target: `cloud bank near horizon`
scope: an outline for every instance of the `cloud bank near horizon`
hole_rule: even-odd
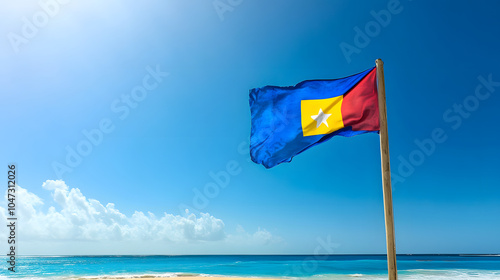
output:
[[[79,188],[70,188],[63,180],[47,180],[42,185],[43,189],[50,191],[53,199],[52,204],[45,204],[43,200],[35,194],[22,187],[17,187],[17,202],[16,208],[19,221],[18,233],[20,241],[25,242],[45,243],[49,242],[74,244],[76,242],[84,242],[96,245],[107,242],[147,242],[161,245],[170,244],[205,244],[200,247],[206,247],[207,243],[232,245],[245,244],[252,246],[259,245],[264,246],[275,243],[282,243],[281,238],[274,236],[265,229],[259,229],[254,233],[247,233],[239,224],[235,234],[227,234],[222,220],[207,213],[201,213],[197,216],[187,211],[185,216],[176,215],[165,213],[161,216],[157,216],[151,212],[145,213],[136,210],[132,215],[128,216],[120,212],[113,203],[103,204],[97,200],[85,197]],[[7,209],[0,206],[0,214],[5,221],[7,217]],[[0,232],[1,239],[6,238],[7,234],[5,226]]]

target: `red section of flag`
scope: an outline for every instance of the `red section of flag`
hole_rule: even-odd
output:
[[[379,121],[379,117],[378,98],[376,80],[376,67],[357,84],[348,93],[344,94],[341,110],[343,121],[345,127],[352,126],[352,131],[376,131],[380,130]]]

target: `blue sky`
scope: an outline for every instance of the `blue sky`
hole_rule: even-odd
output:
[[[293,162],[268,170],[249,161],[248,140],[250,129],[248,89],[268,85],[289,86],[308,79],[328,79],[349,76],[374,66],[375,58],[384,59],[392,171],[400,179],[394,183],[393,195],[398,253],[498,253],[500,249],[500,187],[497,109],[500,104],[499,40],[497,34],[499,4],[494,1],[387,1],[148,1],[140,4],[128,1],[94,1],[62,3],[47,0],[10,3],[1,12],[0,75],[3,133],[1,144],[2,164],[17,163],[18,182],[26,198],[18,197],[28,232],[20,232],[22,254],[154,253],[159,254],[266,253],[312,253],[323,240],[331,240],[333,253],[385,253],[385,239],[378,135],[372,133],[351,138],[337,137],[294,158]],[[86,132],[97,130],[103,121],[107,128],[76,165],[68,166],[68,150],[85,149]],[[415,142],[432,138],[433,133],[442,134],[427,155]],[[103,225],[102,235],[121,230],[117,241],[85,230]],[[224,187],[210,175],[228,171],[229,183]],[[136,222],[142,212],[146,223],[159,223],[164,231]],[[114,212],[119,211],[123,222],[105,222]],[[340,46],[348,45],[357,51],[347,55]],[[162,235],[170,231],[178,234],[165,241]],[[57,171],[54,166],[67,165],[66,172]],[[84,215],[86,219],[75,221],[71,217]],[[192,226],[193,232],[189,232],[179,224]],[[140,92],[145,80],[150,89]],[[128,99],[134,91],[137,100]]]

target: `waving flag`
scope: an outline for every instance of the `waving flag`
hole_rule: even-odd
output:
[[[376,78],[376,67],[345,78],[330,80],[314,80],[304,81],[292,87],[284,87],[268,86],[250,90],[251,128],[250,154],[253,161],[264,165],[267,169],[283,162],[290,162],[294,156],[315,145],[325,141],[336,135],[348,137],[369,132],[376,132],[380,131],[378,100]]]

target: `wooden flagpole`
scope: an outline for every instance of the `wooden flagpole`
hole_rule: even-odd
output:
[[[396,250],[395,245],[395,236],[393,210],[391,182],[388,136],[387,119],[387,114],[385,94],[385,87],[383,67],[383,61],[377,58],[376,63],[377,73],[378,102],[379,106],[380,134],[381,161],[383,189],[383,194],[385,218],[387,253],[388,267],[389,280],[397,280]]]

